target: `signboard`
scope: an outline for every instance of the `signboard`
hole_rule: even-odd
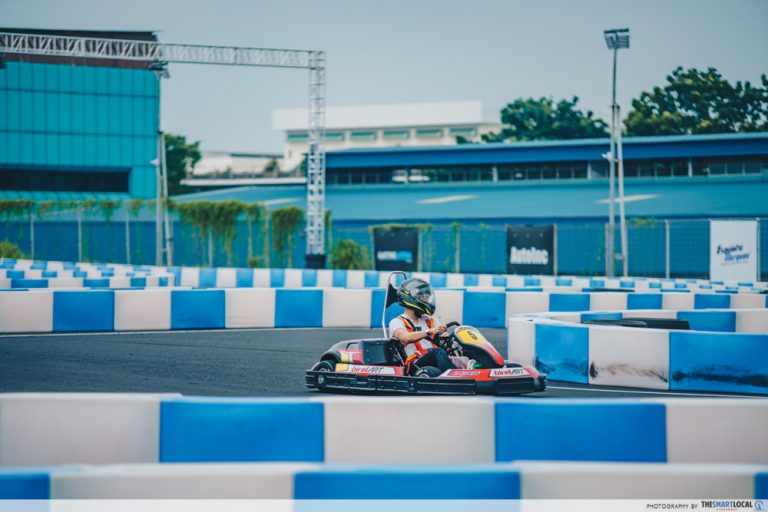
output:
[[[380,227],[373,229],[375,269],[386,271],[398,270],[405,271],[416,271],[418,262],[418,231],[416,227]]]
[[[507,271],[511,274],[533,274],[554,275],[554,228],[550,225],[540,226],[522,225],[507,226]]]
[[[757,271],[758,224],[756,220],[730,220],[726,221],[712,220],[710,224],[710,280],[727,281],[754,282],[758,280]]]

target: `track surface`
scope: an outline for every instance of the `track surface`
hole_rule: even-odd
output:
[[[304,370],[312,366],[329,346],[338,340],[380,336],[380,330],[357,329],[255,329],[250,330],[194,331],[52,335],[0,336],[0,392],[172,392],[200,396],[307,396],[318,395],[304,388]],[[550,387],[546,392],[527,396],[539,398],[601,398],[670,396],[670,393],[603,387],[590,387],[569,383],[550,382]],[[501,329],[482,329],[486,337],[504,353],[506,331]]]

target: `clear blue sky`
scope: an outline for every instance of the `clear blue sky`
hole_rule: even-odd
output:
[[[0,0],[0,25],[29,28],[121,30],[155,30],[163,42],[193,43],[326,50],[328,61],[328,105],[345,105],[478,99],[494,109],[517,97],[552,95],[556,98],[580,96],[580,105],[607,119],[610,99],[611,53],[605,49],[602,32],[606,28],[630,27],[633,47],[619,56],[619,101],[626,113],[634,96],[664,82],[665,76],[678,65],[701,68],[716,67],[727,79],[757,82],[761,73],[768,73],[768,0],[478,0],[471,2],[464,0],[217,0]],[[282,152],[281,136],[270,128],[272,108],[305,106],[307,97],[307,72],[263,68],[234,68],[172,64],[171,79],[163,82],[163,128],[200,140],[205,149]]]

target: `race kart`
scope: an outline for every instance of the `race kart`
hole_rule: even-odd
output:
[[[393,272],[389,277],[382,318],[383,337],[374,339],[358,339],[339,341],[323,354],[319,362],[306,372],[306,387],[324,392],[336,392],[396,394],[432,394],[471,395],[478,394],[501,395],[516,395],[546,390],[546,376],[532,367],[506,362],[492,344],[474,327],[451,322],[446,325],[448,329],[445,334],[431,341],[453,356],[464,356],[474,360],[479,368],[467,369],[451,369],[444,372],[433,366],[419,367],[415,364],[407,365],[404,347],[399,341],[388,337],[385,321],[387,308],[397,300],[396,291],[392,284],[392,277],[403,272]]]

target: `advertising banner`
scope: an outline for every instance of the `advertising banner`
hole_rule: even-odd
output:
[[[756,220],[711,220],[710,225],[710,280],[727,281],[754,282],[758,280],[757,272],[758,224]]]
[[[418,231],[416,227],[379,227],[373,229],[375,269],[386,271],[398,270],[405,271],[416,271],[418,262]]]
[[[539,226],[527,225],[507,226],[507,272],[511,274],[530,274],[553,275],[554,271],[554,227],[550,225]]]

